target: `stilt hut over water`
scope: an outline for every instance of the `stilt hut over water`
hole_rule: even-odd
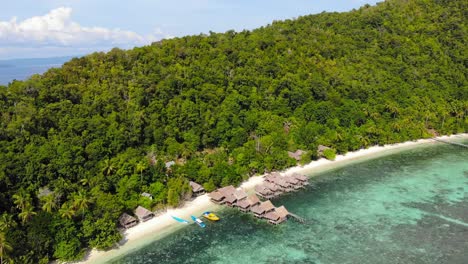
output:
[[[192,192],[193,196],[199,196],[205,193],[205,189],[199,184],[195,182],[191,181],[189,182],[191,189],[192,187]]]
[[[265,214],[266,214],[274,210],[274,208],[275,208],[271,202],[272,201],[266,200],[268,201],[263,202],[257,207],[253,210],[251,211],[253,212],[255,217],[260,218],[264,218]]]
[[[259,198],[254,194],[252,195],[250,195],[247,199],[249,203],[250,207],[250,210],[255,207],[260,205],[261,203]]]
[[[281,195],[283,192],[279,186],[274,183],[270,182],[266,182],[265,181],[264,186],[272,191],[275,197]]]
[[[225,203],[224,198],[224,197],[219,191],[216,191],[209,193],[209,196],[211,200],[211,201],[217,204],[219,204],[221,205]]]
[[[309,185],[309,181],[308,183],[309,178],[301,174],[297,173],[294,173],[290,176],[295,178],[304,186]]]
[[[234,194],[236,191],[236,189],[232,186],[228,186],[224,187],[217,190],[224,196],[224,201],[227,206],[233,207],[235,204],[237,200],[237,199],[234,195]]]
[[[154,214],[152,212],[145,208],[141,206],[138,206],[135,211],[135,215],[139,218],[139,220],[143,222],[148,220],[154,217]]]
[[[256,194],[264,199],[270,199],[274,198],[275,195],[274,194],[270,189],[265,186],[265,185],[262,184],[260,185],[255,186],[255,190]]]
[[[234,195],[237,200],[235,206],[237,206],[241,211],[246,212],[249,210],[250,205],[247,199],[247,195],[244,190],[240,189],[239,189],[235,191]]]
[[[127,229],[134,226],[138,224],[138,220],[134,217],[129,215],[130,214],[124,213],[119,217],[119,221],[120,225],[126,229]]]

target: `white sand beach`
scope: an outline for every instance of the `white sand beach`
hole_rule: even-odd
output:
[[[183,207],[169,210],[165,213],[125,231],[123,240],[121,244],[118,248],[106,251],[91,250],[85,259],[77,263],[103,263],[119,256],[124,255],[131,251],[139,249],[140,247],[166,235],[186,225],[174,221],[171,216],[177,216],[189,220],[191,215],[199,215],[204,211],[210,210],[215,211],[220,209],[221,207],[210,202],[208,195],[206,194],[196,198],[192,201],[186,203]],[[338,155],[334,161],[330,161],[325,159],[314,161],[304,166],[296,166],[286,170],[281,174],[289,174],[295,172],[310,175],[316,172],[320,172],[342,166],[354,161],[374,158],[390,154],[393,151],[400,151],[404,149],[409,149],[416,146],[424,144],[443,144],[430,139],[422,139],[420,140],[382,146],[376,146],[348,153],[344,155]],[[251,191],[256,185],[262,183],[264,179],[262,176],[254,176],[239,186],[247,191]],[[449,136],[443,136],[438,138],[443,140],[464,139],[468,139],[468,133]]]

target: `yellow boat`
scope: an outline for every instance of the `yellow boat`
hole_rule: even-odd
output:
[[[203,218],[204,217],[212,221],[218,221],[221,219],[218,216],[213,213],[209,212],[204,212],[203,214]]]

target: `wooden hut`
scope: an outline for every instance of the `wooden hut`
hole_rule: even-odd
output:
[[[272,191],[275,197],[281,195],[283,192],[279,186],[274,183],[269,182],[265,182],[264,185],[264,186]]]
[[[287,210],[284,206],[283,206],[276,208],[269,212],[264,215],[264,218],[268,220],[269,223],[277,225],[287,220],[289,213]]]
[[[247,195],[244,190],[240,189],[239,189],[235,191],[234,196],[236,197],[237,201],[235,205],[237,207],[243,212],[247,212],[249,210],[250,204],[248,200],[247,199]]]
[[[127,229],[134,226],[138,224],[138,220],[134,217],[129,215],[130,214],[124,213],[119,217],[119,221],[120,225],[126,229]]]
[[[234,195],[234,194],[236,191],[236,189],[232,186],[228,186],[224,187],[217,190],[224,196],[224,204],[231,207],[235,206],[237,199]]]
[[[256,194],[264,199],[271,199],[275,197],[274,193],[268,188],[265,185],[261,184],[262,185],[258,185],[254,187]]]
[[[295,177],[287,176],[283,178],[285,179],[284,180],[290,184],[290,186],[296,190],[301,188],[302,187],[302,183],[297,179]]]
[[[303,186],[309,185],[309,181],[308,183],[309,178],[301,174],[297,173],[294,173],[290,176],[293,177],[299,181]]]
[[[219,204],[221,205],[225,203],[224,198],[225,198],[219,191],[216,191],[209,193],[209,196],[212,202],[217,203],[215,204]]]
[[[288,151],[288,156],[295,159],[296,161],[300,161],[302,156],[305,152],[305,151],[299,149],[294,152],[292,152]]]
[[[143,222],[148,220],[154,217],[154,214],[149,210],[141,206],[138,206],[135,210],[135,214],[138,218],[139,220]]]
[[[199,196],[203,194],[205,194],[205,189],[199,184],[195,182],[191,181],[189,182],[191,189],[192,187],[192,192],[193,196]]]
[[[288,192],[290,192],[294,190],[293,186],[288,182],[286,181],[284,177],[280,178],[278,178],[275,183],[277,184],[277,186],[281,187],[283,191]]]
[[[274,210],[275,210],[275,206],[270,202],[272,201],[266,201],[262,203],[261,203],[257,210],[254,212],[253,212],[255,217],[262,218],[268,213]]]

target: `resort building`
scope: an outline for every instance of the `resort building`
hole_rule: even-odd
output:
[[[124,213],[119,217],[119,221],[120,225],[126,229],[127,229],[134,226],[138,224],[138,220],[134,217],[129,215],[130,214]]]
[[[309,178],[301,174],[298,173],[294,173],[290,176],[295,178],[304,186],[309,185],[309,181],[308,183]]]
[[[135,214],[138,218],[139,220],[143,222],[148,220],[154,217],[154,214],[149,210],[141,206],[138,206],[135,210]]]
[[[247,199],[247,200],[249,203],[249,209],[252,210],[252,208],[253,208],[260,205],[261,203],[259,198],[254,194],[250,195]]]
[[[268,220],[269,223],[277,225],[287,220],[289,213],[285,207],[283,206],[280,207],[275,209],[269,212],[264,215],[264,218]]]
[[[191,181],[190,180],[189,184],[192,189],[192,192],[193,196],[199,196],[203,194],[205,194],[205,189],[199,184],[195,182]]]
[[[263,185],[267,188],[271,190],[273,193],[274,197],[281,195],[283,192],[279,186],[274,183],[270,182],[265,182]]]
[[[211,200],[211,201],[217,204],[219,204],[221,205],[225,203],[224,198],[224,197],[219,191],[216,191],[209,193],[209,196]]]
[[[231,186],[228,186],[218,189],[218,193],[219,192],[223,195],[224,199],[224,203],[228,206],[233,207],[235,204],[237,200],[234,194],[236,191],[235,187]]]
[[[234,195],[237,201],[235,205],[236,206],[241,210],[241,211],[246,212],[249,210],[250,204],[248,200],[247,199],[247,195],[244,190],[240,189],[239,189],[234,192]]]
[[[260,218],[264,218],[265,214],[266,214],[274,210],[275,208],[271,202],[272,201],[267,200],[267,201],[261,203],[260,206],[259,206],[254,209],[256,210],[251,212],[253,212],[255,217]]]
[[[256,194],[264,199],[271,199],[275,197],[274,193],[268,188],[264,185],[263,184],[255,186],[255,190]]]

